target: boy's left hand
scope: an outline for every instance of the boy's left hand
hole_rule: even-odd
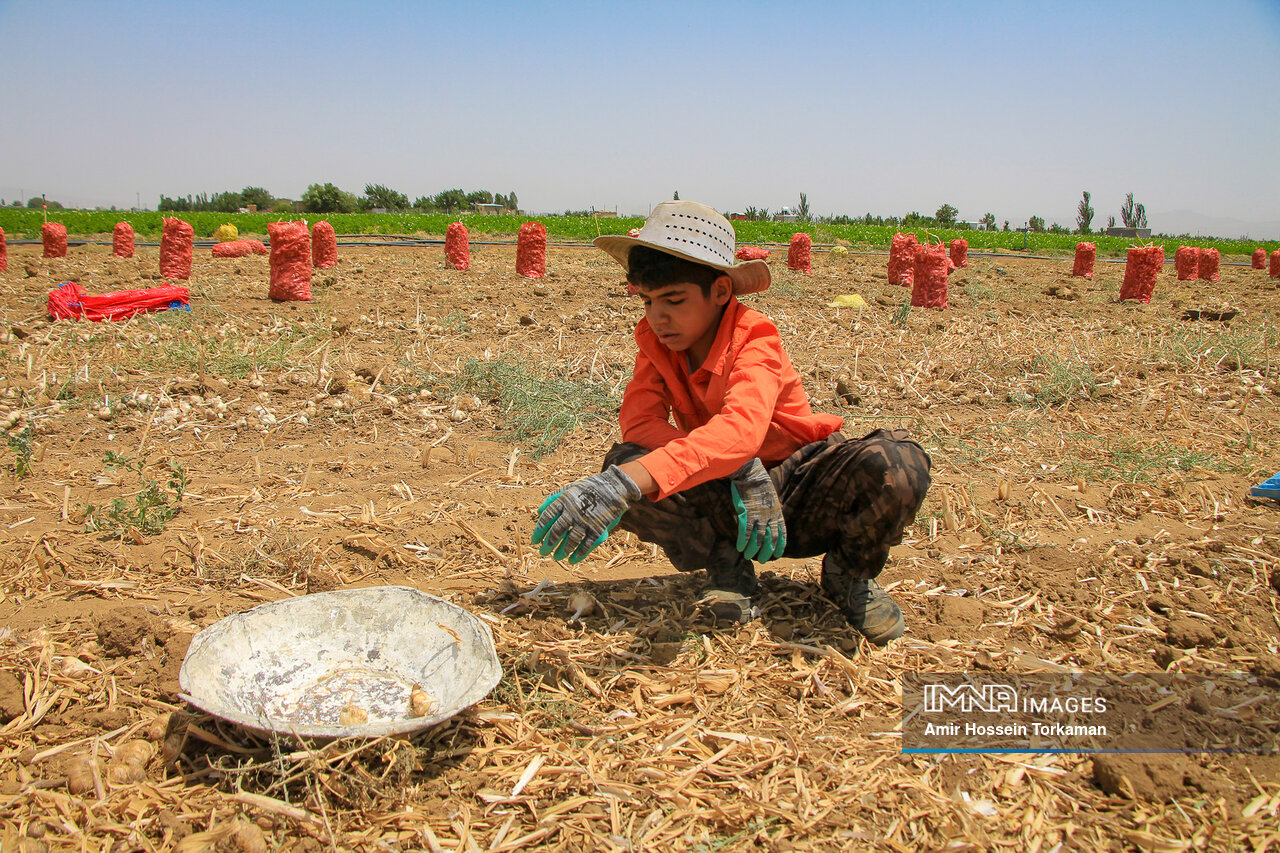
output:
[[[764,562],[783,556],[786,546],[786,530],[782,507],[773,483],[759,458],[749,461],[732,476],[730,483],[734,505],[737,511],[739,532],[736,547],[746,558]]]

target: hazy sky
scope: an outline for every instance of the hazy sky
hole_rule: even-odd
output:
[[[0,197],[45,194],[68,205],[156,206],[159,196],[259,187],[296,199],[310,183],[330,181],[359,194],[366,183],[383,183],[414,198],[452,187],[517,193],[523,209],[541,212],[592,207],[642,213],[674,192],[726,210],[793,205],[804,191],[815,214],[932,212],[948,201],[971,221],[988,212],[1017,223],[1034,214],[1072,226],[1081,190],[1091,190],[1099,227],[1132,190],[1150,215],[1177,210],[1280,226],[1280,2],[892,3],[611,2],[569,3],[83,2],[0,0]]]

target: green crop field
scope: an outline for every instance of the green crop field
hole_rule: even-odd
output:
[[[545,225],[552,241],[587,241],[601,234],[620,234],[644,224],[642,218],[595,218],[587,216],[483,216],[475,214],[361,213],[353,214],[298,214],[309,221],[328,220],[341,235],[430,235],[442,238],[449,223],[460,220],[466,223],[473,239],[480,236],[514,237],[522,223],[535,220]],[[1082,238],[1096,243],[1100,255],[1120,256],[1139,242],[1128,238],[1087,235],[966,230],[911,228],[921,242],[967,238],[971,250],[1003,250],[1045,255],[1071,255]],[[740,244],[785,244],[795,232],[809,233],[818,246],[844,241],[859,248],[887,249],[898,226],[838,225],[820,223],[736,221],[735,226]],[[117,221],[129,221],[140,239],[159,239],[165,213],[59,209],[50,213],[50,219],[65,225],[70,235],[91,237],[110,234]],[[176,215],[193,225],[198,239],[208,239],[220,224],[234,224],[243,236],[265,236],[267,223],[288,218],[274,213],[232,214],[213,212],[188,212]],[[1247,256],[1260,246],[1269,253],[1280,247],[1280,241],[1254,241],[1158,236],[1149,242],[1163,246],[1169,258],[1180,245],[1217,248],[1225,256]],[[16,208],[0,208],[0,224],[9,239],[39,238],[42,220],[42,211]]]

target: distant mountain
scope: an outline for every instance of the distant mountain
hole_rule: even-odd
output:
[[[1261,221],[1209,216],[1185,210],[1167,212],[1148,214],[1148,221],[1153,232],[1173,235],[1188,234],[1194,236],[1215,237],[1227,239],[1244,238],[1258,240],[1280,240],[1280,220]]]

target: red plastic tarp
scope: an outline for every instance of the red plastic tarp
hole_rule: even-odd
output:
[[[811,255],[812,239],[807,233],[796,232],[791,239],[788,252],[787,265],[789,269],[806,273],[811,273]]]
[[[94,296],[89,294],[75,282],[68,282],[48,294],[47,313],[55,319],[87,319],[92,321],[123,320],[140,313],[165,310],[172,307],[189,306],[189,292],[187,288],[174,285],[163,285],[146,289],[110,292]]]

